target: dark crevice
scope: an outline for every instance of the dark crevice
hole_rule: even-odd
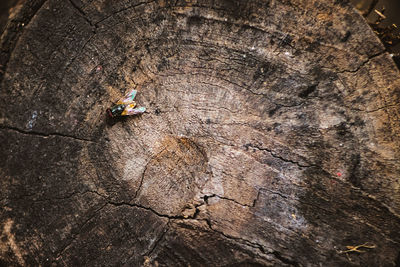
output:
[[[283,194],[282,193],[277,191],[273,191],[269,189],[265,188],[260,188],[259,193],[257,196],[257,200],[259,196],[259,194],[263,191],[264,191],[268,192],[272,194],[278,195],[283,198],[286,199],[288,199],[288,196]]]
[[[217,194],[213,194],[209,195],[206,195],[200,198],[202,198],[206,204],[208,204],[208,200],[215,197],[221,199],[234,202],[235,203],[241,206],[246,207],[254,207],[251,205],[249,205],[238,202],[237,200],[222,196],[216,195]]]
[[[393,107],[398,107],[398,104],[388,104],[390,105],[386,105],[375,109],[368,110],[355,108],[350,108],[350,109],[355,111],[368,113],[372,113],[382,110]]]
[[[370,56],[368,56],[367,60],[366,60],[359,65],[358,67],[353,70],[347,70],[339,71],[335,72],[338,74],[349,73],[357,73],[360,69],[371,61],[371,60],[384,54],[388,51],[384,50],[383,51],[377,52],[377,53]]]
[[[88,19],[87,15],[79,6],[75,4],[73,0],[69,0],[69,1],[71,4],[78,12],[85,21],[87,21],[87,22],[92,28],[96,29],[97,27],[97,25],[93,24],[90,19]],[[95,33],[95,30],[92,31]]]
[[[32,19],[44,5],[48,0],[43,0],[41,4],[39,4],[39,5],[32,15],[27,19],[29,20],[25,23],[25,27],[30,23]]]
[[[176,220],[187,221],[194,220],[201,221],[205,222],[210,230],[221,235],[226,238],[230,240],[244,244],[255,249],[259,251],[263,254],[270,254],[274,255],[277,259],[284,263],[289,264],[293,266],[301,266],[297,262],[284,257],[277,251],[273,251],[267,250],[259,243],[242,238],[228,235],[221,231],[217,230],[213,228],[211,220],[208,218],[197,218],[200,211],[198,207],[208,203],[209,198],[216,197],[230,201],[232,201],[240,205],[244,206],[251,207],[251,206],[241,204],[235,200],[223,197],[220,197],[214,194],[212,195],[206,195],[201,198],[205,201],[204,202],[195,206],[196,210],[195,214],[191,216],[187,217],[178,215],[169,215],[160,213],[149,207],[144,206],[139,204],[126,202],[117,202],[111,201],[101,194],[97,192],[98,195],[104,198],[107,202],[106,204],[118,207],[119,206],[126,206],[133,207],[146,210],[151,212],[159,217],[168,219],[168,223],[163,232],[157,240],[152,248],[144,255],[147,256],[151,255],[157,246],[161,241],[169,230],[169,227],[168,227],[170,220]],[[283,197],[286,197],[278,193],[277,193]],[[104,206],[98,210],[99,212]],[[259,189],[262,190],[267,190],[265,189]]]
[[[253,148],[262,151],[266,151],[273,157],[281,160],[285,162],[294,164],[301,168],[317,167],[318,168],[319,166],[315,164],[304,164],[299,162],[284,158],[283,157],[276,154],[271,149],[262,147],[249,143],[245,144],[243,146],[247,151],[249,148]],[[217,141],[217,142],[227,146],[235,147],[235,148],[237,147],[233,145],[228,143],[220,142],[222,141]]]
[[[57,92],[60,88],[63,82],[63,81],[68,69],[71,65],[81,54],[85,48],[86,46],[95,35],[97,33],[93,33],[85,42],[79,51],[80,52],[77,52],[75,56],[73,56],[69,62],[68,61],[64,69],[61,77],[57,86],[56,90]]]
[[[249,147],[254,148],[261,151],[266,151],[273,157],[282,160],[282,161],[294,164],[301,168],[312,167],[316,167],[316,165],[310,164],[306,164],[308,165],[299,162],[284,158],[283,157],[276,154],[271,149],[257,146],[258,145],[250,144],[245,144],[244,147],[248,149]]]
[[[97,27],[99,26],[97,25],[104,21],[115,15],[128,10],[134,8],[138,7],[144,4],[149,4],[153,2],[155,2],[155,0],[151,0],[153,1],[144,2],[140,2],[135,4],[121,9],[116,11],[113,13],[105,17],[94,23],[94,26]]]
[[[96,194],[106,200],[107,204],[118,207],[121,206],[128,206],[146,210],[151,212],[160,217],[171,219],[180,219],[184,220],[185,219],[194,219],[194,215],[192,216],[186,217],[182,215],[172,215],[164,214],[160,213],[153,209],[154,208],[144,206],[137,203],[133,203],[124,201],[112,201],[106,196],[98,192],[94,191],[89,191]],[[197,207],[203,205],[201,204],[195,207],[197,208]]]
[[[257,203],[262,192],[263,191],[269,192],[269,193],[277,195],[283,198],[284,199],[288,199],[289,197],[280,192],[269,190],[271,189],[264,188],[260,188],[258,191],[257,195],[255,199],[253,201],[252,207],[255,207]]]
[[[272,252],[273,255],[282,262],[288,264],[292,266],[300,266],[300,264],[299,263],[295,261],[282,256],[278,251],[276,251]]]
[[[210,230],[219,234],[230,240],[233,240],[237,242],[243,243],[249,246],[258,250],[264,254],[270,254],[267,252],[265,252],[265,250],[262,245],[255,242],[253,242],[243,238],[231,236],[224,233],[224,232],[214,229],[212,226],[211,220],[207,218],[203,219],[198,219],[204,221],[205,221],[207,225]]]
[[[207,218],[198,219],[197,216],[199,212],[197,208],[205,204],[204,202],[200,204],[195,207],[197,210],[195,214],[191,216],[185,217],[187,216],[177,215],[169,215],[160,213],[153,209],[136,203],[123,202],[116,202],[108,200],[108,198],[99,193],[97,193],[98,195],[103,197],[107,202],[107,204],[118,207],[121,206],[126,206],[133,207],[146,210],[151,212],[158,216],[159,217],[166,218],[170,220],[196,220],[205,221],[210,229],[223,235],[228,238],[246,241],[246,243],[248,243],[252,244],[253,243],[249,241],[241,238],[232,237],[228,236],[223,233],[212,228],[211,221]],[[205,196],[203,198],[206,202],[210,196]],[[260,245],[256,244],[258,245],[253,244],[254,247],[258,247]]]
[[[298,96],[301,98],[306,98],[317,89],[317,85],[314,84],[314,85],[309,86],[306,90],[302,91]]]
[[[0,125],[0,129],[10,130],[11,131],[15,131],[22,134],[29,135],[37,136],[46,138],[51,137],[60,137],[72,139],[79,141],[90,142],[96,143],[97,142],[89,139],[78,137],[71,135],[60,133],[55,133],[57,132],[51,133],[46,133],[34,131],[30,131],[22,130],[18,128],[10,126]]]
[[[143,255],[147,256],[150,256],[153,252],[164,237],[165,235],[169,230],[169,222],[170,224],[169,220],[165,227],[161,235],[160,236],[155,242],[153,246],[148,252]]]
[[[396,104],[390,104],[392,105],[388,105],[381,107],[380,107],[376,109],[366,111],[366,113],[371,113],[382,110],[383,109],[385,109],[393,107],[397,107],[400,105]]]
[[[120,206],[128,206],[146,210],[151,212],[155,214],[160,217],[171,219],[192,219],[192,217],[185,218],[187,217],[180,215],[174,215],[162,214],[153,209],[149,207],[144,206],[136,203],[124,202],[125,201],[120,202],[116,202],[108,200],[107,199],[107,204],[112,205],[117,207]]]
[[[138,187],[134,195],[134,199],[136,199],[139,192],[143,184],[144,178],[147,168],[147,167],[149,163],[148,162],[145,166],[145,167],[142,173],[140,182]]]
[[[107,203],[106,203],[102,205],[101,206],[101,207],[94,211],[91,216],[87,219],[80,225],[78,230],[73,234],[72,233],[72,237],[66,244],[66,245],[57,252],[54,261],[53,259],[53,263],[56,263],[58,260],[68,247],[72,246],[71,245],[77,238],[82,231],[83,227],[97,215],[103,208],[107,206]]]
[[[200,210],[199,207],[205,205],[205,203],[199,203],[201,204],[197,204],[195,207],[195,211],[192,217],[193,219],[197,219],[198,215],[200,214]]]
[[[258,190],[256,198],[253,200],[253,202],[252,206],[255,207],[259,199],[261,193],[261,189],[259,190]]]
[[[279,260],[284,263],[287,264],[294,266],[302,266],[297,262],[295,261],[282,256],[283,255],[279,252],[274,250],[271,252],[265,249],[264,249],[263,245],[259,244],[259,243],[242,238],[230,236],[221,231],[219,231],[213,228],[212,225],[211,221],[208,219],[201,219],[206,222],[210,230],[219,234],[230,240],[234,240],[235,242],[239,242],[247,245],[248,246],[258,250],[259,251],[264,255],[268,254],[273,255]]]
[[[142,173],[140,182],[138,187],[134,195],[134,199],[136,199],[139,193],[144,181],[145,174],[147,170],[148,165],[153,158],[158,156],[161,153],[167,149],[165,148],[162,149],[162,150],[153,156],[151,158],[145,166],[145,167]]]
[[[153,252],[157,247],[159,243],[163,240],[164,237],[169,230],[169,226],[170,222],[169,219],[163,230],[161,234],[158,239],[154,242],[154,244],[149,250],[149,251],[141,255],[142,257],[147,258],[145,257],[150,257]],[[136,251],[134,251],[126,258],[128,259],[123,262],[124,267],[127,263],[128,265],[130,261],[133,257],[137,256]]]

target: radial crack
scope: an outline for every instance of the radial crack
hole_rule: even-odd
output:
[[[138,188],[135,193],[134,195],[134,199],[136,199],[141,188],[143,184],[146,171],[147,171],[147,168],[151,160],[156,157],[168,148],[164,147],[163,149],[150,158],[150,159],[145,166],[141,176],[141,178]]]
[[[89,139],[78,137],[71,135],[60,133],[55,133],[57,132],[51,133],[46,133],[34,131],[27,131],[20,129],[16,127],[10,126],[0,125],[0,129],[15,131],[22,134],[28,135],[32,135],[46,138],[51,137],[59,137],[68,138],[80,141],[97,143],[95,141]]]
[[[169,230],[169,225],[170,221],[168,221],[162,233],[158,239],[154,242],[154,246],[146,253],[143,255],[147,256],[150,256],[161,241],[164,237],[165,235]]]
[[[266,251],[262,245],[258,243],[244,238],[236,237],[228,235],[222,231],[213,228],[210,218],[197,218],[197,216],[201,211],[197,208],[203,205],[207,205],[208,198],[213,197],[218,197],[225,200],[232,201],[240,205],[250,207],[252,206],[241,204],[235,200],[215,195],[215,194],[208,196],[207,195],[203,196],[204,202],[195,206],[196,210],[195,215],[188,217],[178,215],[174,215],[162,214],[151,208],[134,203],[122,202],[116,202],[108,200],[104,195],[98,194],[107,200],[107,204],[115,206],[125,206],[134,207],[146,210],[151,212],[157,216],[164,218],[168,218],[167,226],[169,224],[170,220],[175,220],[188,221],[193,220],[202,221],[206,222],[207,225],[210,230],[219,234],[223,236],[228,239],[243,243],[255,249],[259,250],[262,254],[266,254],[273,255],[282,262],[295,266],[300,266],[297,262],[282,256],[279,251]],[[163,233],[155,243],[155,246],[149,250],[150,251],[144,255],[149,256],[154,250],[158,243],[162,240],[169,228],[166,227]]]
[[[260,147],[256,145],[250,144],[245,144],[244,146],[247,148],[251,147],[261,151],[266,151],[273,157],[282,160],[282,161],[295,164],[300,167],[314,167],[317,165],[309,164],[310,165],[303,164],[299,162],[288,159],[285,158],[279,155],[278,155],[271,149],[263,147]]]
[[[80,234],[84,226],[98,214],[103,208],[107,206],[108,203],[106,202],[99,208],[95,211],[94,210],[93,214],[80,225],[78,230],[76,232],[72,237],[68,243],[57,253],[55,258],[53,262],[57,261],[68,247],[75,241]]]
[[[379,52],[378,52],[370,56],[357,67],[355,69],[351,70],[344,70],[336,72],[337,74],[350,73],[357,73],[361,68],[367,64],[373,59],[382,55],[388,51],[384,50]]]
[[[72,1],[74,0],[69,0],[70,4],[74,7],[85,21],[87,21],[87,22],[91,27],[96,28],[97,28],[97,25],[93,24],[92,21],[88,18],[86,13],[77,5]]]
[[[97,28],[98,24],[99,24],[104,21],[115,15],[130,9],[135,8],[144,4],[149,4],[153,2],[155,2],[155,0],[151,0],[153,1],[144,2],[140,2],[135,4],[121,9],[105,17],[94,23],[94,24]]]
[[[295,261],[282,256],[282,254],[281,253],[277,251],[273,251],[272,254],[278,259],[282,262],[293,266],[300,266],[300,264],[299,263]]]
[[[213,198],[217,198],[233,202],[241,206],[246,207],[250,207],[248,208],[254,207],[254,206],[246,204],[241,203],[238,201],[234,199],[229,198],[224,196],[220,196],[216,194],[212,194],[210,195],[206,195],[200,198],[204,199],[205,203],[208,204],[208,199]]]
[[[228,235],[221,231],[214,229],[210,220],[208,219],[202,219],[205,220],[210,230],[219,234],[223,236],[228,239],[233,240],[236,242],[240,242],[245,244],[260,251],[262,254],[266,254],[273,255],[280,261],[284,263],[289,264],[293,266],[300,266],[300,264],[299,263],[295,261],[282,256],[282,254],[278,251],[274,250],[270,251],[266,251],[262,245],[256,242],[248,240],[248,239],[236,237]]]

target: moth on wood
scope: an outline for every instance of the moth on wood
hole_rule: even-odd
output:
[[[127,94],[122,98],[114,105],[110,108],[106,110],[107,113],[110,118],[117,118],[117,117],[133,115],[144,113],[147,109],[145,107],[141,107],[135,108],[137,104],[133,101],[136,95],[137,91],[133,89]]]

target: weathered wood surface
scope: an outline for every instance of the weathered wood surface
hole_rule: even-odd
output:
[[[344,1],[260,1],[231,1],[225,0],[173,1],[38,0],[26,2],[15,15],[1,39],[0,146],[1,205],[0,216],[0,265],[131,266],[143,265],[188,266],[269,265],[276,266],[395,266],[400,264],[400,182],[399,73],[389,56],[360,15]],[[108,124],[103,111],[132,87],[138,88],[137,102],[148,109],[144,115]],[[360,245],[365,243],[376,246],[363,253],[339,253],[351,245]]]

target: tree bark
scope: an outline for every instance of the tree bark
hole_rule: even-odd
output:
[[[400,266],[400,128],[399,123],[400,75],[389,55],[362,17],[346,1],[202,0],[193,1],[81,0],[38,0],[24,2],[10,21],[1,39],[0,146],[1,208],[0,215],[0,264],[20,266],[277,266]],[[111,122],[105,119],[105,109],[134,87],[138,90],[137,103],[148,108],[145,114]]]

